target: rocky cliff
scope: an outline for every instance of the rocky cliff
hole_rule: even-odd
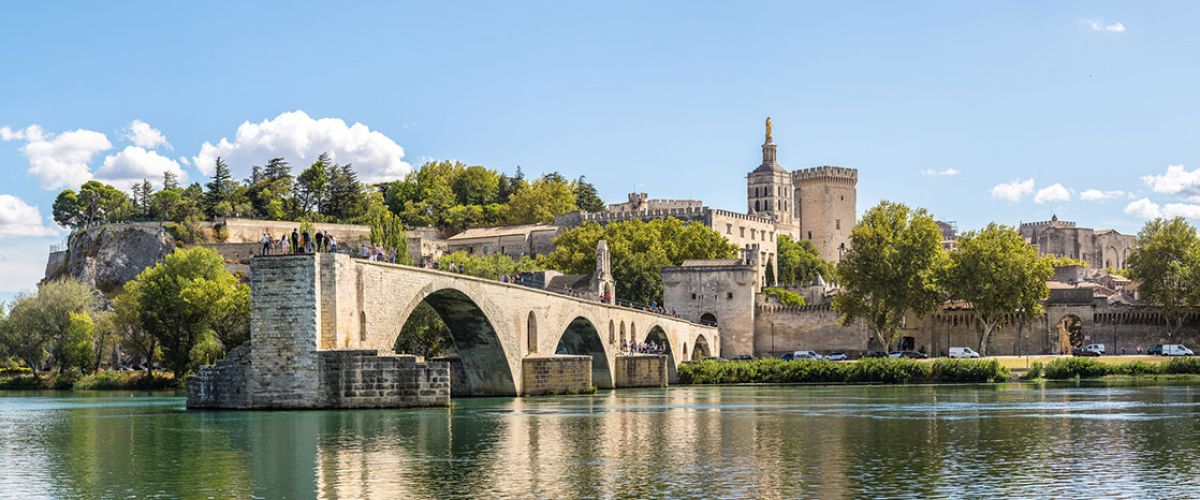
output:
[[[155,264],[176,247],[174,238],[158,223],[118,223],[75,231],[70,237],[65,251],[50,255],[46,273],[46,280],[69,276],[82,281],[107,294],[119,291],[125,283],[135,278],[142,270]]]

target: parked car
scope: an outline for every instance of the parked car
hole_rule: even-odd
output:
[[[809,359],[818,360],[823,358],[818,354],[813,351],[793,351],[780,356],[781,359],[788,360],[796,360]]]
[[[1105,344],[1089,344],[1082,349],[1085,351],[1094,352],[1098,355],[1102,355],[1106,353]]]
[[[1166,344],[1161,346],[1161,355],[1166,356],[1190,356],[1194,355],[1193,351],[1181,344]]]
[[[949,358],[979,358],[980,354],[967,347],[951,347],[949,350]]]
[[[709,356],[711,357],[706,357],[702,359],[705,361],[725,362],[729,360],[727,360],[724,358],[717,356]]]
[[[893,352],[888,355],[888,357],[896,359],[902,358],[919,359],[926,359],[927,355],[919,352],[913,351],[899,351],[897,352]]]
[[[743,355],[739,355],[732,358],[733,361],[751,361],[755,358],[752,355],[748,354],[741,354]]]
[[[834,352],[824,358],[833,361],[844,361],[848,359],[845,353],[839,352]]]
[[[1163,344],[1155,344],[1146,351],[1145,355],[1163,355]]]
[[[871,352],[861,357],[865,358],[885,358],[889,356],[888,353],[880,351],[874,351],[876,352]]]
[[[1072,348],[1072,356],[1091,357],[1096,357],[1101,356],[1101,352],[1094,350],[1090,350],[1086,348]]]

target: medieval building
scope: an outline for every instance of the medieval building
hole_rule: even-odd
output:
[[[1112,229],[1098,230],[1077,227],[1075,222],[1059,220],[1056,215],[1048,221],[1021,223],[1019,229],[1021,236],[1037,248],[1040,255],[1049,255],[1074,259],[1084,262],[1090,269],[1122,269],[1126,267],[1128,257],[1135,246],[1135,237],[1131,235],[1124,235]]]

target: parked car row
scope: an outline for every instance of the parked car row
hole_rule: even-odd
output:
[[[785,360],[815,360],[826,359],[832,361],[843,361],[852,359],[843,352],[835,352],[824,356],[812,350],[798,350],[782,354],[777,358]],[[1175,356],[1190,356],[1194,355],[1193,351],[1181,344],[1156,344],[1146,351],[1146,355]],[[876,351],[862,355],[861,358],[892,358],[925,359],[930,357],[924,353],[915,351],[902,351],[890,352]],[[1078,348],[1071,349],[1074,356],[1101,356],[1105,354],[1107,347],[1103,344],[1091,344]],[[948,357],[954,359],[972,359],[982,357],[979,353],[968,347],[950,347]],[[705,359],[716,361],[737,361],[754,360],[753,356],[744,354],[728,359],[717,357],[711,357]]]

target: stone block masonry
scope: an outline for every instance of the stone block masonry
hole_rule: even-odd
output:
[[[330,408],[391,408],[448,406],[450,397],[450,369],[448,363],[417,363],[414,355],[379,355],[373,350],[332,350],[321,352],[320,372],[322,381],[322,406]]]
[[[593,386],[592,373],[592,356],[563,355],[541,356],[534,355],[523,359],[522,364],[524,395],[564,394],[577,393],[591,391]]]
[[[636,355],[619,355],[615,357],[615,382],[617,388],[646,387],[666,387],[668,383],[668,357],[663,355],[634,354]]]

